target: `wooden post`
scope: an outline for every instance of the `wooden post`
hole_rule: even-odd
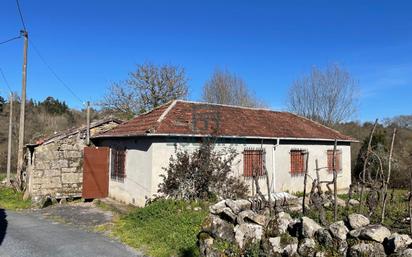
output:
[[[86,139],[86,143],[88,147],[90,144],[90,103],[91,102],[87,101],[87,124]]]
[[[26,93],[27,71],[27,61],[28,39],[28,35],[27,31],[21,31],[21,33],[24,38],[23,60],[22,79],[22,89],[21,96],[20,111],[19,132],[18,153],[17,172],[16,177],[19,187],[22,188],[22,177],[24,158],[24,146],[25,124],[25,115]]]
[[[9,123],[8,140],[8,144],[7,163],[7,173],[6,177],[7,179],[7,183],[10,183],[11,164],[11,153],[12,135],[12,130],[13,112],[13,93],[10,93],[9,104]]]
[[[387,200],[387,191],[390,180],[391,173],[392,159],[393,150],[395,137],[396,135],[396,128],[394,128],[392,138],[389,156],[388,165],[388,172],[386,182],[384,186],[383,201],[382,211],[381,216],[381,223],[383,223],[385,218],[385,211]]]
[[[337,142],[336,138],[334,142],[333,155],[332,165],[333,171],[333,175],[334,193],[334,220],[336,223],[337,219],[337,178],[336,163],[336,154]]]
[[[306,193],[307,182],[308,170],[308,165],[309,153],[305,151],[305,155],[303,156],[306,156],[305,164],[305,168],[304,183],[303,195],[302,206],[302,212],[304,216],[306,211],[305,205]]]

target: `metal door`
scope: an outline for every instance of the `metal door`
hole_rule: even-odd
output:
[[[83,173],[83,184],[82,197],[86,199],[95,198],[103,198],[108,196],[109,176],[109,157],[110,149],[107,147],[85,147],[84,150]]]

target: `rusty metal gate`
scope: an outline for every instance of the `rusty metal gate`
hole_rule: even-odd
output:
[[[83,173],[83,184],[82,197],[86,199],[95,198],[103,198],[108,196],[109,176],[109,157],[110,149],[107,147],[84,147]]]

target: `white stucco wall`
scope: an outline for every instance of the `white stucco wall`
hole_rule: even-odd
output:
[[[146,199],[152,197],[158,193],[158,187],[162,180],[160,175],[165,173],[163,168],[168,166],[170,157],[175,154],[177,149],[186,149],[190,151],[195,149],[200,145],[189,140],[161,139],[144,138],[140,139],[104,140],[101,145],[113,147],[124,147],[127,149],[126,156],[126,177],[124,182],[117,182],[110,179],[109,186],[109,196],[115,199],[140,206],[144,205]],[[303,175],[299,176],[292,176],[290,173],[290,151],[294,149],[300,149],[309,151],[308,169],[309,173],[308,184],[308,190],[310,190],[312,179],[316,177],[315,166],[315,160],[318,159],[319,167],[327,167],[327,151],[333,149],[333,145],[329,144],[284,144],[276,145],[276,140],[270,143],[264,143],[262,146],[265,151],[266,168],[269,174],[270,190],[277,192],[281,191],[298,192],[303,192]],[[244,180],[250,187],[250,192],[252,192],[252,179],[243,177],[243,157],[242,153],[245,148],[261,148],[261,143],[251,143],[247,141],[236,142],[220,143],[215,146],[217,150],[227,147],[232,147],[237,151],[238,155],[233,164],[233,174]],[[351,182],[351,154],[349,145],[338,145],[338,150],[342,150],[342,171],[338,176],[338,189],[343,190],[348,189]],[[332,180],[332,175],[325,168],[319,171],[321,180]],[[266,179],[262,177],[260,180],[260,188],[263,193],[267,193]]]
[[[109,173],[109,197],[122,202],[139,206],[143,206],[147,198],[151,197],[153,194],[151,186],[152,184],[152,153],[151,142],[145,138],[140,139],[106,140],[99,143],[99,145],[108,146],[112,149],[117,148],[126,150],[125,169],[125,176],[124,181],[117,181],[112,179]],[[111,167],[108,171],[111,172]]]

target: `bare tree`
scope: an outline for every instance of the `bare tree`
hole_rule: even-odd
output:
[[[336,124],[349,118],[353,115],[356,110],[356,101],[357,83],[348,72],[335,64],[329,66],[324,70],[313,67],[309,75],[306,75],[299,79],[293,82],[289,90],[289,95],[287,101],[288,109],[293,112],[328,125]]]
[[[216,69],[213,74],[211,78],[206,82],[203,88],[202,100],[206,102],[221,104],[225,104],[232,105],[250,107],[260,107],[264,105],[262,101],[260,101],[255,97],[254,93],[250,90],[245,82],[240,78],[236,75],[226,70]]]
[[[129,73],[129,77],[127,80],[112,84],[104,98],[100,103],[104,110],[115,113],[120,114],[125,117],[129,117],[147,111],[165,103],[171,100],[187,98],[188,88],[186,75],[185,71],[182,67],[170,65],[165,65],[157,66],[151,63],[145,63],[138,65],[136,71]]]

